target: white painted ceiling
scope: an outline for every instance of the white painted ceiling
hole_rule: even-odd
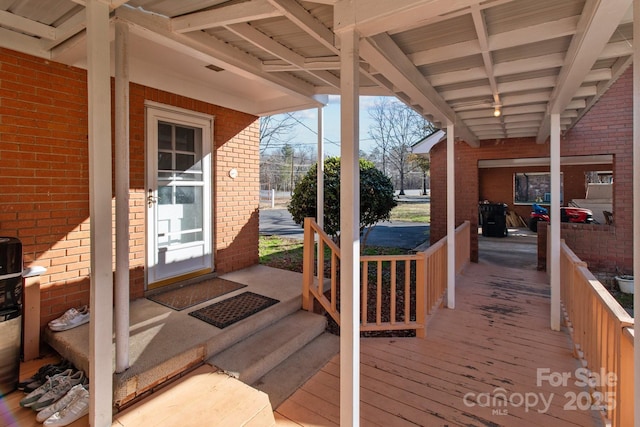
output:
[[[481,139],[535,137],[542,143],[549,137],[549,113],[560,113],[562,130],[570,129],[632,62],[632,0],[218,0],[114,0],[112,18],[130,25],[131,80],[260,116],[318,106],[324,95],[340,93],[339,33],[353,27],[361,34],[360,51],[361,63],[360,90],[362,95],[394,95],[438,125],[455,124],[456,134],[474,146]],[[83,1],[61,0],[0,0],[0,46],[76,66],[85,67],[85,18]],[[492,114],[497,106],[502,114],[497,118]]]

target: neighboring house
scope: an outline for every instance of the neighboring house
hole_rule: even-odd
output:
[[[562,224],[562,237],[576,254],[595,272],[615,273],[616,269],[632,271],[632,257],[633,229],[631,208],[632,204],[632,70],[630,66],[577,124],[562,136],[561,141],[563,196],[564,204],[573,199],[584,199],[587,187],[584,173],[596,171],[612,171],[614,180],[613,189],[613,202],[614,224]],[[469,219],[473,227],[478,227],[478,202],[487,200],[493,203],[504,203],[526,220],[531,212],[531,201],[516,204],[516,174],[531,175],[549,172],[549,143],[537,144],[534,138],[482,140],[479,148],[474,148],[463,142],[456,143],[456,224]],[[446,235],[446,143],[438,143],[431,151],[431,242],[435,242]],[[472,260],[478,260],[478,235],[472,234]],[[544,205],[547,201],[542,193],[538,202]]]

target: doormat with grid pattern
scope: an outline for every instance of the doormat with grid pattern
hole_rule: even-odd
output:
[[[219,278],[215,278],[208,280],[148,296],[147,299],[178,311],[185,309],[245,287],[246,285]]]
[[[206,322],[221,329],[225,328],[231,325],[279,302],[278,300],[250,292],[245,292],[240,294],[189,313],[189,315]]]

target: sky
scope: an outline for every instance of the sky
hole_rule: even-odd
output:
[[[324,127],[325,155],[330,156],[334,156],[339,155],[340,151],[339,143],[340,141],[340,97],[336,95],[329,95],[329,102],[324,108]],[[294,113],[295,117],[299,120],[299,124],[295,128],[295,137],[292,142],[292,145],[299,143],[313,147],[315,153],[317,150],[317,108],[299,111]],[[369,135],[369,129],[372,123],[368,110],[373,104],[378,97],[365,96],[360,97],[360,150],[370,153],[375,146],[375,144]]]

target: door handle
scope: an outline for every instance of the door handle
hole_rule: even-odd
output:
[[[151,188],[148,190],[147,203],[149,208],[151,208],[155,202],[156,204],[158,200],[158,198],[153,196],[153,191]]]

